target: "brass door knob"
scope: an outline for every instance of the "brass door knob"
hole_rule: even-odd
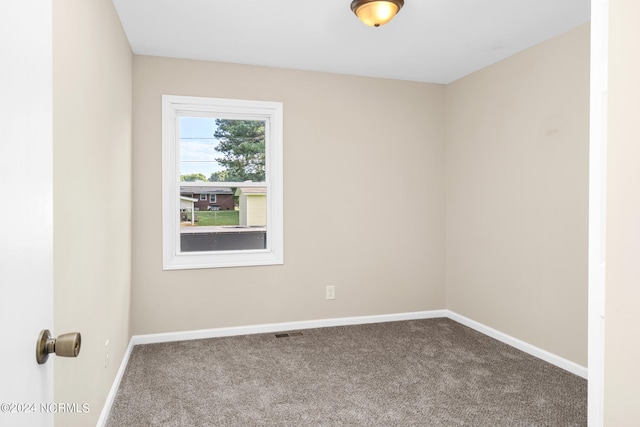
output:
[[[51,338],[51,334],[49,330],[45,329],[40,332],[36,347],[36,359],[39,364],[44,364],[47,360],[50,353],[54,353],[59,356],[64,357],[77,357],[80,351],[81,343],[81,335],[77,332],[69,333],[61,335],[57,338]]]

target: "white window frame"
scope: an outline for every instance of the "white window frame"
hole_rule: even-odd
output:
[[[229,99],[162,95],[162,196],[163,232],[163,270],[171,270],[283,264],[283,178],[282,169],[283,147],[283,105],[279,102],[256,101]],[[246,120],[265,120],[266,146],[266,173],[265,182],[256,183],[248,182],[242,183],[242,187],[267,187],[267,220],[266,249],[235,250],[231,251],[180,252],[180,236],[179,203],[180,187],[197,186],[216,186],[233,187],[238,183],[219,182],[205,183],[180,182],[179,169],[179,127],[178,122],[180,117],[204,117]]]
[[[207,201],[207,195],[205,194],[200,194],[199,200],[202,201]]]
[[[209,203],[216,203],[217,201],[217,199],[216,194],[210,194],[209,197]]]

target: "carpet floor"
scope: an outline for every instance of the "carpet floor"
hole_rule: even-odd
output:
[[[106,427],[159,426],[507,426],[587,426],[587,381],[579,377],[446,318],[439,318],[339,327],[308,329],[279,338],[273,333],[135,346],[107,421]]]

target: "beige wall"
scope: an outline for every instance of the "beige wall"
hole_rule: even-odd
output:
[[[448,85],[446,89],[447,116],[446,181],[447,214],[446,244],[447,308],[472,319],[584,366],[587,362],[587,276],[589,97],[589,25],[584,25]]]
[[[55,421],[58,426],[95,426],[129,340],[129,321],[131,233],[132,54],[111,1],[60,0],[53,2],[53,83],[54,226],[54,330],[56,334],[78,330],[82,335],[82,348],[77,359],[55,358],[54,379],[54,402],[71,403],[89,403],[88,414],[58,414]],[[105,340],[110,340],[110,364],[105,368]]]
[[[640,394],[640,370],[638,366],[638,355],[640,351],[637,330],[640,320],[640,132],[639,126],[640,114],[640,58],[638,47],[640,36],[640,3],[634,0],[609,2],[609,90],[607,198],[606,290],[605,351],[605,400],[604,413],[606,426],[640,426],[640,406],[637,401]]]
[[[131,312],[132,334],[143,334],[279,322],[440,309],[444,308],[444,86],[439,85],[227,64],[136,56],[134,60],[133,263]],[[284,214],[285,264],[280,266],[172,271],[161,271],[161,94],[281,101],[284,105]],[[325,301],[325,285],[336,285],[336,300]],[[378,205],[369,202],[378,198],[385,202]],[[387,194],[396,195],[390,204]]]

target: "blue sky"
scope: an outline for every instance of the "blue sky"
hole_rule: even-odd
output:
[[[223,156],[214,149],[218,142],[213,136],[216,129],[215,118],[180,117],[180,175],[196,173],[203,173],[208,179],[212,172],[223,170],[224,168],[215,161],[215,158]]]

